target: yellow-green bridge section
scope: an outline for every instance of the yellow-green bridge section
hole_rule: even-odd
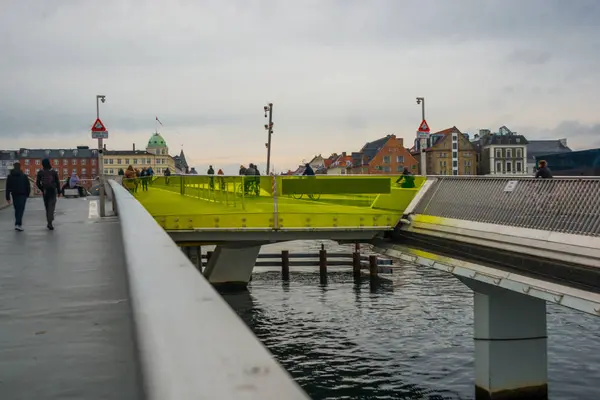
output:
[[[130,179],[124,179],[123,183],[166,231],[188,230],[203,231],[266,231],[363,230],[388,230],[396,226],[404,212],[419,190],[426,178],[414,176],[414,188],[408,188],[396,183],[398,176],[369,175],[346,176],[196,176],[177,176]]]

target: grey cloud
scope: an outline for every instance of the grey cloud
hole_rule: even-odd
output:
[[[308,0],[297,2],[265,0],[187,0],[171,1],[71,0],[41,3],[37,0],[7,0],[0,17],[0,139],[24,135],[39,137],[53,131],[63,134],[88,132],[94,117],[93,94],[102,92],[110,96],[104,113],[109,130],[152,131],[156,112],[168,127],[189,127],[197,141],[218,142],[222,132],[247,139],[239,150],[255,139],[247,132],[262,133],[261,107],[266,100],[276,102],[275,131],[295,149],[318,140],[353,135],[358,147],[364,132],[406,132],[412,139],[420,112],[413,102],[416,95],[426,95],[431,125],[462,126],[493,122],[503,114],[514,124],[530,125],[524,106],[549,110],[544,126],[585,113],[599,93],[600,3],[596,0],[532,0],[523,2],[514,0],[424,0],[419,2],[395,0]],[[264,152],[261,136],[256,152]],[[534,126],[532,132],[544,133]]]
[[[532,49],[516,49],[510,53],[507,57],[509,63],[518,63],[528,65],[542,65],[548,63],[552,58],[551,53],[547,51]]]
[[[543,129],[532,127],[521,127],[518,131],[530,139],[548,139],[569,138],[569,144],[573,149],[580,150],[589,148],[600,147],[600,123],[586,124],[582,124],[576,121],[562,121],[553,128],[547,128]]]

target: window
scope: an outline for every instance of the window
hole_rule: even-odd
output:
[[[106,158],[104,160],[104,164],[107,165],[109,160],[110,159]]]
[[[521,173],[519,172],[523,172],[522,169],[522,163],[518,161],[516,163],[516,172]]]
[[[501,149],[496,149],[496,158],[500,158],[502,157],[502,153]]]
[[[94,159],[91,160],[91,165],[94,166],[96,165],[96,160]]]
[[[110,175],[114,174],[114,171],[111,167],[111,169],[109,169],[109,174],[112,174]]]
[[[108,169],[104,169],[104,174],[107,175],[108,175],[108,171],[110,171]]]
[[[494,172],[502,172],[502,164],[501,162],[497,162],[496,165],[496,171]]]
[[[458,175],[458,170],[453,170],[453,175]]]
[[[29,169],[25,169],[25,173],[26,175],[30,175],[30,170]]]
[[[77,174],[77,170],[75,167],[73,170],[72,168],[72,173],[73,173]]]
[[[516,157],[518,158],[522,158],[522,150],[523,149],[519,148],[517,149],[516,150]]]
[[[92,173],[94,176],[97,172],[98,171],[94,168],[92,168]]]
[[[59,160],[57,159],[56,158],[53,162],[54,165],[59,165]]]
[[[136,165],[137,165],[138,161],[138,159],[136,158],[133,159],[133,164]]]
[[[463,157],[469,158],[471,157],[471,153],[467,152],[465,153],[463,153]]]
[[[75,166],[77,165],[77,159],[73,159],[72,161],[72,165]]]
[[[454,151],[453,150],[452,157],[453,158],[458,158],[458,152]]]
[[[129,159],[127,157],[124,161],[125,166],[126,165],[127,165],[131,164],[129,163]]]
[[[384,166],[383,169],[384,172],[389,172],[387,173],[391,172],[391,167],[389,166]]]
[[[118,160],[117,158],[117,164],[119,164],[119,166],[122,162],[123,161],[119,158]]]
[[[389,156],[384,156],[383,161],[385,163],[389,163]],[[162,164],[162,159],[156,159],[156,164]],[[387,162],[386,160],[387,158]]]
[[[506,158],[512,158],[512,150],[510,149],[506,149]]]
[[[109,159],[109,163],[110,165],[114,164],[114,159]]]
[[[67,176],[68,174],[68,169],[64,168],[63,169],[63,176]]]
[[[81,161],[81,165],[86,165],[86,159],[82,159]]]
[[[404,163],[404,156],[396,156],[396,162],[399,163]]]
[[[81,170],[81,174],[84,175],[86,175],[87,171],[86,172],[86,168],[82,168]]]
[[[456,142],[452,143],[452,148],[453,150],[457,150],[458,148],[458,144],[459,143]]]
[[[398,165],[396,168],[396,171],[399,172],[403,172],[404,168],[402,165]]]
[[[146,162],[147,164],[151,164],[151,159],[149,158],[147,158]]]
[[[520,143],[520,138],[516,137],[518,138],[515,138],[515,142],[518,143]]]
[[[458,136],[457,135],[453,135],[452,137],[452,141],[455,142],[459,141],[458,140]]]
[[[30,164],[30,160],[28,159],[25,160],[25,165],[29,165]]]
[[[470,167],[471,165],[471,161],[469,160],[465,160],[464,162],[464,166],[466,167]]]
[[[453,163],[452,166],[453,164],[453,168],[457,168],[458,166],[458,161],[455,160],[451,163]]]
[[[35,165],[40,165],[40,160],[38,159],[35,160]]]
[[[506,163],[506,171],[507,173],[511,173],[512,171],[512,164],[510,161]]]

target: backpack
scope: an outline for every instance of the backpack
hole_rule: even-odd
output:
[[[42,170],[41,173],[41,187],[43,191],[51,191],[56,189],[55,176],[55,174],[53,170]]]

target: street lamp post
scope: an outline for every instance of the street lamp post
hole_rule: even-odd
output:
[[[273,124],[272,120],[273,108],[273,103],[270,103],[266,106],[264,106],[264,115],[266,119],[268,116],[268,124],[264,125],[265,129],[268,131],[267,154],[267,158],[266,175],[270,175],[270,169],[271,147],[271,139],[273,132]]]
[[[99,194],[100,200],[100,217],[106,217],[105,208],[105,195],[103,165],[103,160],[102,156],[103,150],[103,138],[99,136],[98,141],[98,166],[100,178]],[[96,95],[96,103],[97,119],[99,119],[99,101],[105,103],[106,99],[106,95]]]
[[[416,100],[417,104],[421,104],[422,108],[422,120],[425,120],[425,98],[423,97],[417,97]]]
[[[419,138],[420,144],[420,170],[422,176],[426,176],[427,172],[426,163],[426,156],[425,149],[427,146],[427,138],[422,137]],[[416,102],[418,105],[421,104],[422,110],[422,120],[425,120],[425,97],[416,97]]]

